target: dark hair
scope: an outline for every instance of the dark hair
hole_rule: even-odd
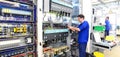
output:
[[[108,15],[106,18],[110,19],[109,18]]]
[[[83,14],[81,14],[76,17],[79,17],[84,19],[85,18]]]

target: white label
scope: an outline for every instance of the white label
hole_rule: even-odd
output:
[[[32,39],[31,38],[27,38],[27,43],[32,43]]]

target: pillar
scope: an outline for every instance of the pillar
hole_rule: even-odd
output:
[[[92,4],[91,0],[79,0],[80,4],[80,5],[79,9],[80,7],[79,13],[85,15],[85,20],[89,22],[90,29],[89,33],[90,35],[91,30],[91,26],[92,14]],[[90,42],[90,36],[89,39],[87,46],[87,52],[90,52],[90,48],[91,50],[90,45],[91,47]]]
[[[42,10],[43,12],[42,8],[43,4],[43,0],[36,0],[37,2],[36,1],[37,5],[37,41],[36,39],[37,45],[37,50],[38,56],[36,57],[43,57],[43,45],[42,47],[43,43],[42,45],[43,39],[42,41],[43,35],[42,34],[43,30],[42,32],[42,24],[43,18],[43,14]]]

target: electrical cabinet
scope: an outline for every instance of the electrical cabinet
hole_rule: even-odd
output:
[[[36,22],[34,18],[33,19],[34,15],[34,5],[33,0],[0,0],[0,57],[37,57],[35,56],[36,50],[36,33],[35,35],[36,31],[35,28]]]
[[[69,24],[69,22],[71,18],[72,8],[72,4],[68,3],[64,1],[58,0],[44,0],[44,7],[43,6],[44,10],[43,10],[45,15],[46,16],[44,16],[42,24],[43,36],[42,41],[43,39],[43,52],[44,56],[42,57],[68,57],[70,56],[69,52],[70,54],[70,39],[69,34],[70,36],[69,29],[67,27]],[[49,6],[45,6],[46,5],[48,5],[49,3]]]

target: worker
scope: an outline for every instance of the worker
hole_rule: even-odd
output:
[[[110,27],[109,17],[106,17],[105,22],[105,37],[109,35]]]
[[[83,19],[85,18],[83,14],[81,14],[77,16],[78,18],[79,23],[80,22],[79,26],[77,27],[68,26],[69,29],[73,31],[78,31],[78,39],[79,53],[79,57],[86,57],[86,48],[89,36],[89,23]]]

